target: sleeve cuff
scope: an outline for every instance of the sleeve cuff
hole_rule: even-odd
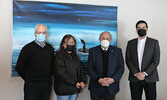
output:
[[[147,76],[149,75],[145,72],[142,72]]]

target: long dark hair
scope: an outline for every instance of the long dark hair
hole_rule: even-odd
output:
[[[64,40],[68,40],[67,41],[71,38],[73,38],[75,44],[75,48],[72,52],[72,53],[77,61],[79,61],[79,58],[76,52],[76,41],[74,37],[72,35],[68,34],[66,35],[65,35],[61,41],[60,46],[60,52],[61,50],[63,54],[68,60],[68,55],[67,51],[64,47],[63,45],[64,45],[66,41]]]

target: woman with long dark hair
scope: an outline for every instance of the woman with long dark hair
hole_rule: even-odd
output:
[[[68,34],[69,35],[65,35],[62,40],[60,46],[60,50],[58,51],[57,52],[54,58],[53,64],[54,82],[54,88],[55,92],[57,95],[57,100],[75,100],[76,98],[76,94],[78,89],[83,88],[85,87],[85,83],[86,81],[84,73],[83,67],[80,66],[80,61],[78,56],[76,52],[76,41],[74,37],[72,35]]]

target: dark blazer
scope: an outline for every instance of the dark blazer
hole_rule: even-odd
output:
[[[160,59],[160,49],[158,40],[157,40],[147,37],[144,50],[143,55],[142,63],[141,66],[141,72],[145,72],[149,75],[145,77],[145,81],[148,82],[154,82],[159,81],[158,73],[157,71],[157,67],[159,63]],[[130,71],[129,76],[129,81],[134,82],[140,81],[133,75],[135,74],[139,72],[140,72],[139,68],[138,59],[137,46],[138,42],[138,38],[135,38],[135,39],[128,41],[126,52],[126,63],[129,70]]]
[[[57,95],[71,95],[77,93],[76,83],[78,82],[82,82],[86,83],[86,78],[84,72],[84,70],[82,66],[80,66],[80,62],[73,58],[72,55],[67,53],[67,57],[65,57],[65,55],[61,52],[63,51],[58,51],[54,57],[53,64],[53,71],[52,71],[54,75],[54,90]]]
[[[90,77],[89,89],[90,91],[91,92],[97,95],[98,95],[102,94],[105,87],[98,83],[98,79],[103,77],[103,70],[102,57],[102,53],[101,46],[96,46],[98,47],[94,47],[89,50],[88,65],[88,74]],[[108,87],[108,90],[111,95],[115,95],[119,90],[119,81],[122,76],[122,75],[124,71],[124,62],[121,49],[120,48],[114,47],[110,45],[109,47],[109,51],[108,68],[108,74],[107,76],[112,78],[116,81]]]

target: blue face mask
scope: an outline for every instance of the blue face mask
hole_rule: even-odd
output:
[[[36,36],[36,40],[39,42],[44,42],[45,40],[45,38],[46,36],[42,34],[37,34]]]

